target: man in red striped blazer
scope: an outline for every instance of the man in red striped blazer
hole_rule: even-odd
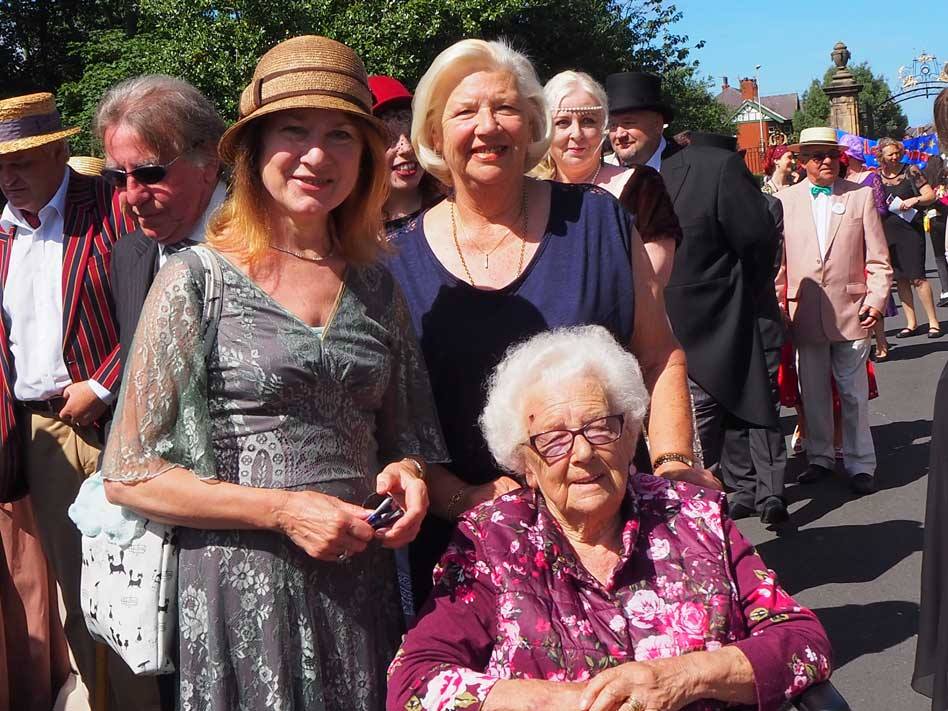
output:
[[[97,468],[103,425],[118,389],[121,364],[109,270],[112,248],[117,239],[131,229],[110,187],[100,178],[80,175],[67,167],[68,147],[65,139],[79,129],[63,129],[51,93],[16,97],[0,101],[0,188],[8,202],[0,217],[0,302],[4,316],[0,324],[0,478],[7,482],[5,499],[17,496],[11,481],[19,480],[28,485],[40,540],[60,586],[67,611],[63,625],[81,677],[94,699],[107,692],[96,688],[96,648],[86,629],[79,600],[82,539],[66,515],[83,479]]]

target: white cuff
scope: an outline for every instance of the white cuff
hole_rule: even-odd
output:
[[[100,400],[109,406],[115,399],[115,394],[110,391],[94,379],[89,379],[87,382],[89,386]]]

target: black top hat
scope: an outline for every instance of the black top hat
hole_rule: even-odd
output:
[[[674,116],[673,110],[663,99],[661,89],[661,78],[657,75],[645,72],[622,72],[609,75],[606,79],[606,87],[610,112],[618,112],[636,110],[649,110],[658,112],[662,114],[666,123],[670,123]]]

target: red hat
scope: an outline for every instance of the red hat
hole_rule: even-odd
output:
[[[380,111],[398,104],[403,104],[410,108],[412,95],[404,85],[395,78],[382,75],[370,75],[367,80],[375,102],[372,108],[373,114],[378,114]]]

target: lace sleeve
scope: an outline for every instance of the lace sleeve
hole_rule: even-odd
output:
[[[155,477],[175,467],[190,468],[199,479],[216,478],[216,468],[210,439],[209,412],[207,400],[207,373],[202,342],[203,280],[196,279],[195,272],[203,274],[198,256],[189,254],[171,257],[156,277],[144,305],[126,367],[115,416],[103,459],[102,474],[106,480],[136,481]]]

